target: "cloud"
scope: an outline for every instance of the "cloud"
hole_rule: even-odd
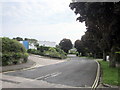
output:
[[[58,43],[61,39],[65,38],[69,38],[70,39],[74,42],[76,39],[80,39],[81,37],[84,33],[86,31],[84,23],[81,24],[77,22],[76,23],[72,22],[71,23],[67,23],[51,24],[38,26],[38,25],[31,26],[27,27],[24,25],[12,26],[8,26],[4,28],[4,32],[3,32],[5,36],[11,36],[15,37],[19,36],[24,37],[28,37],[35,38],[39,40],[55,41]],[[14,28],[12,30],[6,31],[10,28]],[[9,33],[4,33],[7,31]],[[8,34],[10,33],[11,35]]]
[[[68,6],[69,6],[70,0],[56,0],[58,1],[54,0],[11,0],[8,2],[5,0],[7,4],[8,3],[10,2],[11,3],[19,3],[19,6],[16,6],[18,5],[7,7],[10,8],[16,12],[17,11],[23,11],[23,14],[29,11],[31,11],[35,10],[37,12],[41,11],[41,10],[45,12],[49,13],[49,15],[54,13],[58,13],[66,11],[66,8],[70,8],[65,6],[67,5]]]
[[[49,18],[55,18],[55,15],[61,15],[62,13],[66,13],[67,11],[65,10],[70,10],[68,6],[69,4],[69,0],[63,0],[59,1],[59,0],[58,1],[54,0],[39,0],[41,1],[37,0],[25,0],[24,2],[20,1],[22,2],[15,2],[13,1],[15,0],[11,0],[14,2],[9,2],[4,3],[3,9],[4,8],[3,16],[14,17],[16,17],[14,18],[22,23],[24,23],[24,21],[26,22],[28,21],[29,23],[35,20],[35,21],[39,19],[41,20],[41,18],[44,19],[48,18],[46,19],[48,20]],[[54,17],[53,16],[54,14]]]
[[[3,7],[3,36],[14,37],[20,36],[21,37],[35,38],[39,40],[46,40],[59,42],[61,39],[66,38],[70,38],[73,42],[77,39],[80,39],[81,37],[84,33],[86,27],[85,26],[85,25],[75,21],[76,20],[76,16],[72,10],[70,10],[69,6],[70,0],[18,0],[11,0],[8,2],[5,0],[4,0]]]
[[[12,19],[5,23],[14,23],[18,22],[16,23],[27,24],[29,23],[34,24],[41,24],[39,23],[43,24],[50,23],[52,24],[53,23],[57,23],[57,21],[60,22],[60,21],[63,22],[70,20],[69,17],[70,19],[73,14],[74,14],[71,9],[70,11],[69,5],[70,1],[71,0],[29,0],[31,1],[27,0],[18,2],[14,2],[15,1],[13,0],[13,2],[9,2],[4,3],[4,8],[3,6],[4,10],[3,15],[7,17],[12,18]]]

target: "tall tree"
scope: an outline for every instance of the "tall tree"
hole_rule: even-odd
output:
[[[74,44],[74,46],[77,50],[79,54],[79,55],[84,56],[85,56],[85,48],[82,41],[78,40],[76,40]]]
[[[71,41],[72,40],[68,39],[64,38],[66,39],[62,39],[59,44],[60,48],[65,52],[68,53],[69,50],[72,49],[73,46]]]
[[[120,2],[98,2],[100,3],[96,2],[74,2],[76,3],[71,3],[70,5],[71,9],[75,9],[75,13],[77,14],[81,14],[79,15],[81,16],[76,19],[80,21],[80,22],[84,22],[85,20],[85,23],[88,29],[86,30],[92,32],[92,34],[94,37],[94,38],[103,52],[104,53],[103,55],[107,53],[105,52],[109,53],[110,59],[110,65],[111,67],[115,67],[116,57],[116,52],[119,51],[120,51],[120,43],[117,42],[120,42],[120,30],[119,32],[120,28],[120,24],[119,26],[120,20],[119,21],[120,15]]]
[[[101,55],[101,51],[99,47],[98,46],[98,45],[93,36],[91,33],[92,32],[87,31],[86,30],[85,35],[82,36],[81,40],[83,43],[84,48],[85,47],[87,51],[85,52],[89,53],[87,54],[94,57],[95,58],[99,58],[103,55]]]

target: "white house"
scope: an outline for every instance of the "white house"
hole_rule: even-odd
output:
[[[29,45],[29,49],[37,49],[36,45],[35,47],[33,43],[32,43],[30,44]]]
[[[38,41],[40,46],[43,46],[54,47],[56,46],[56,42],[44,41]]]

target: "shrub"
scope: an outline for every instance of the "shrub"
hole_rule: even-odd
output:
[[[23,56],[23,60],[24,58],[23,62],[27,62],[29,54],[28,56],[28,53],[24,53]]]
[[[37,55],[41,55],[42,53],[39,51],[35,49],[28,49],[27,52],[33,54]]]
[[[39,46],[38,45],[37,50],[41,52],[48,51],[50,47],[44,46]]]
[[[27,62],[28,58],[28,54],[26,53],[4,53],[6,54],[2,54],[2,64],[3,66],[8,65],[14,64],[23,63]]]
[[[10,54],[6,53],[8,54],[2,54],[2,64],[3,66],[7,65],[12,64],[12,54],[8,53]]]
[[[28,51],[26,52],[33,54],[45,56],[53,58],[57,58],[62,59],[66,58],[66,56],[67,54],[62,50],[58,48],[49,47],[41,46],[40,47],[38,50],[34,49],[28,49]],[[40,49],[41,48],[43,49]],[[41,51],[42,50],[44,51]]]
[[[14,40],[7,38],[2,38],[2,64],[3,66],[8,65],[14,64],[27,62],[28,58],[28,54],[27,54],[26,50],[22,44],[15,40]]]
[[[77,54],[77,52],[73,50],[69,50],[69,54]]]
[[[28,49],[27,52],[32,54],[36,54],[37,52],[37,50],[35,49]]]
[[[67,53],[65,53],[62,49],[58,48],[55,48],[57,52],[59,52],[61,54],[67,55]]]
[[[45,55],[53,58],[57,58],[62,59],[66,58],[66,57],[65,53],[61,50],[54,48],[49,48],[49,50],[44,52]],[[59,52],[58,53],[58,51],[59,51]]]
[[[7,38],[2,38],[2,53],[11,52],[19,52],[23,53],[27,51],[26,50],[22,44],[15,40],[14,40]]]

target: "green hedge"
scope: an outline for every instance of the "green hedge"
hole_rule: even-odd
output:
[[[38,45],[37,50],[41,52],[48,51],[50,47],[44,46],[39,46]]]
[[[27,52],[33,54],[39,54],[39,51],[35,49],[28,49]]]
[[[26,50],[22,44],[15,40],[14,40],[7,38],[2,38],[2,53],[13,52],[19,52],[23,53],[27,51]]]
[[[2,56],[1,54],[2,58],[2,64],[3,66],[16,64],[20,63],[24,63],[27,62],[28,58],[28,52],[27,54],[26,50],[22,44],[15,40],[14,40],[7,38],[3,37],[5,38],[2,38]]]
[[[62,50],[58,48],[46,47],[44,48],[47,48],[42,51],[39,49],[38,50],[34,49],[28,49],[28,51],[26,52],[33,54],[45,56],[53,58],[64,59],[67,57],[67,54]],[[43,45],[42,48],[44,47]]]
[[[28,49],[27,52],[33,54],[38,55],[40,55],[44,56],[43,52],[40,51],[35,49]]]
[[[49,48],[49,50],[44,52],[44,55],[54,58],[65,59],[66,58],[66,54],[63,50],[56,48]]]
[[[20,63],[24,63],[27,62],[28,56],[28,54],[26,53],[5,53],[7,54],[2,54],[2,64],[3,66],[16,64]]]

